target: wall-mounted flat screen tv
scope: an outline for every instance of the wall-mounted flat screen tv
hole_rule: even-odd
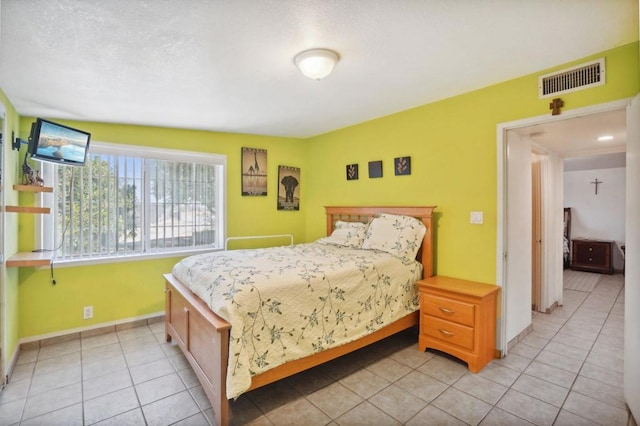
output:
[[[90,133],[77,129],[40,118],[38,118],[32,127],[28,150],[33,159],[66,165],[79,166],[84,166],[88,152],[90,140]]]

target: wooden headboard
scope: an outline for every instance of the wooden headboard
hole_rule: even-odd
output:
[[[410,216],[419,219],[426,227],[426,232],[419,252],[417,258],[423,266],[423,278],[429,277],[433,275],[433,211],[437,206],[364,206],[360,207],[356,206],[325,206],[327,225],[327,235],[331,234],[337,221],[368,223],[374,216],[380,213],[385,213]]]

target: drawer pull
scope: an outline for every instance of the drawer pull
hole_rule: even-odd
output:
[[[441,307],[439,307],[439,310],[444,313],[450,315],[455,313],[455,311],[453,310]]]
[[[440,329],[439,330],[443,335],[448,336],[452,336],[455,334],[452,332],[450,332],[446,330]]]
[[[590,251],[593,251],[593,249],[594,248],[590,247],[589,246],[588,251],[592,252]]]

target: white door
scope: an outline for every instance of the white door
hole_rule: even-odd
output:
[[[507,150],[506,243],[507,250],[505,275],[508,286],[506,294],[508,310],[506,325],[506,344],[530,325],[532,315],[531,311],[532,251],[532,150],[531,143],[514,132],[507,131]]]
[[[640,302],[640,95],[637,95],[627,109],[626,197],[626,229],[625,233],[626,257],[625,287],[624,356],[624,391],[625,399],[636,421],[640,421],[640,355]]]

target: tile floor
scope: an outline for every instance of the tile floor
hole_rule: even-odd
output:
[[[463,364],[442,354],[418,352],[415,330],[399,334],[355,353],[244,395],[232,404],[232,424],[277,425],[465,425],[552,425],[628,425],[629,419],[623,397],[623,276],[604,276],[593,292],[564,290],[564,306],[551,313],[534,315],[532,332],[511,349],[507,357],[492,362],[478,374],[470,374]],[[46,345],[22,352],[9,384],[0,394],[0,425],[145,425],[206,425],[212,422],[212,411],[196,378],[177,348],[164,342],[163,323],[157,323]]]

